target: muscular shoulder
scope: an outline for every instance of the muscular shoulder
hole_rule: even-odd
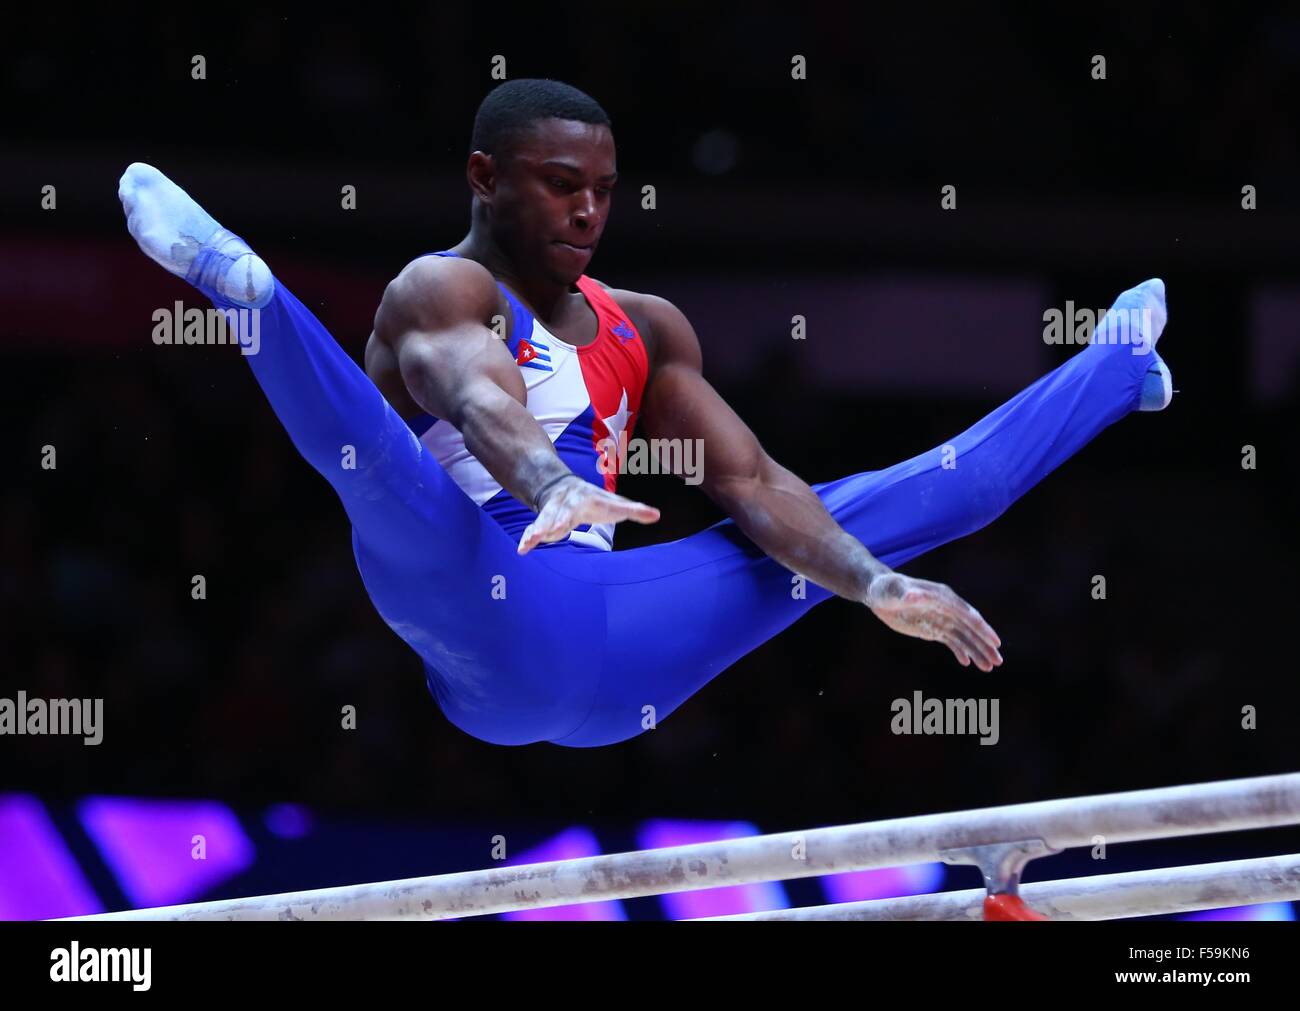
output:
[[[478,262],[462,258],[427,256],[410,261],[387,286],[375,318],[375,334],[387,342],[411,331],[434,331],[469,322],[487,323],[500,309],[500,292],[490,272]]]
[[[653,294],[613,288],[597,281],[628,314],[647,343],[653,369],[670,361],[691,364],[698,368],[701,356],[698,338],[685,314],[669,300]]]

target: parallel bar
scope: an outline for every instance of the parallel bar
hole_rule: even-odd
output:
[[[1054,849],[1091,845],[1099,834],[1109,843],[1300,824],[1300,773],[997,807],[570,860],[110,914],[85,919],[442,919],[831,874],[941,860],[940,851],[1012,840],[1040,838]]]
[[[1279,901],[1300,901],[1300,854],[1097,876],[1022,885],[1019,893],[1030,907],[1054,920],[1100,920],[1178,913]],[[690,923],[708,920],[902,920],[981,921],[985,889],[968,890],[724,916],[700,918]]]

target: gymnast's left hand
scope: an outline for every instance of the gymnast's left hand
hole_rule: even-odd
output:
[[[586,524],[616,523],[627,520],[645,524],[657,522],[661,516],[658,509],[607,491],[587,482],[576,475],[566,475],[569,479],[558,482],[544,493],[537,518],[523,532],[517,550],[517,554],[526,554],[540,543],[557,541],[566,538],[573,529]]]
[[[903,634],[931,641],[938,641],[949,647],[963,667],[973,663],[987,673],[1004,662],[998,650],[1001,640],[979,613],[946,585],[910,577],[891,571],[873,577],[864,602],[888,627]]]

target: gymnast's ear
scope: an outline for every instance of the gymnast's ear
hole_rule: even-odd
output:
[[[494,195],[496,182],[500,169],[493,155],[477,150],[470,154],[466,167],[466,179],[474,197],[485,203],[490,204]]]

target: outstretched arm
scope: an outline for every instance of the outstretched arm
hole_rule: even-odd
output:
[[[651,437],[702,440],[704,459],[701,487],[760,549],[784,566],[844,598],[865,604],[896,632],[945,643],[964,666],[972,662],[986,672],[1001,663],[998,637],[975,610],[945,585],[903,576],[876,559],[862,543],[838,525],[811,487],[767,455],[752,432],[704,378],[699,341],[687,318],[665,299],[645,295],[647,318],[654,336],[655,368],[642,403],[642,422]]]

